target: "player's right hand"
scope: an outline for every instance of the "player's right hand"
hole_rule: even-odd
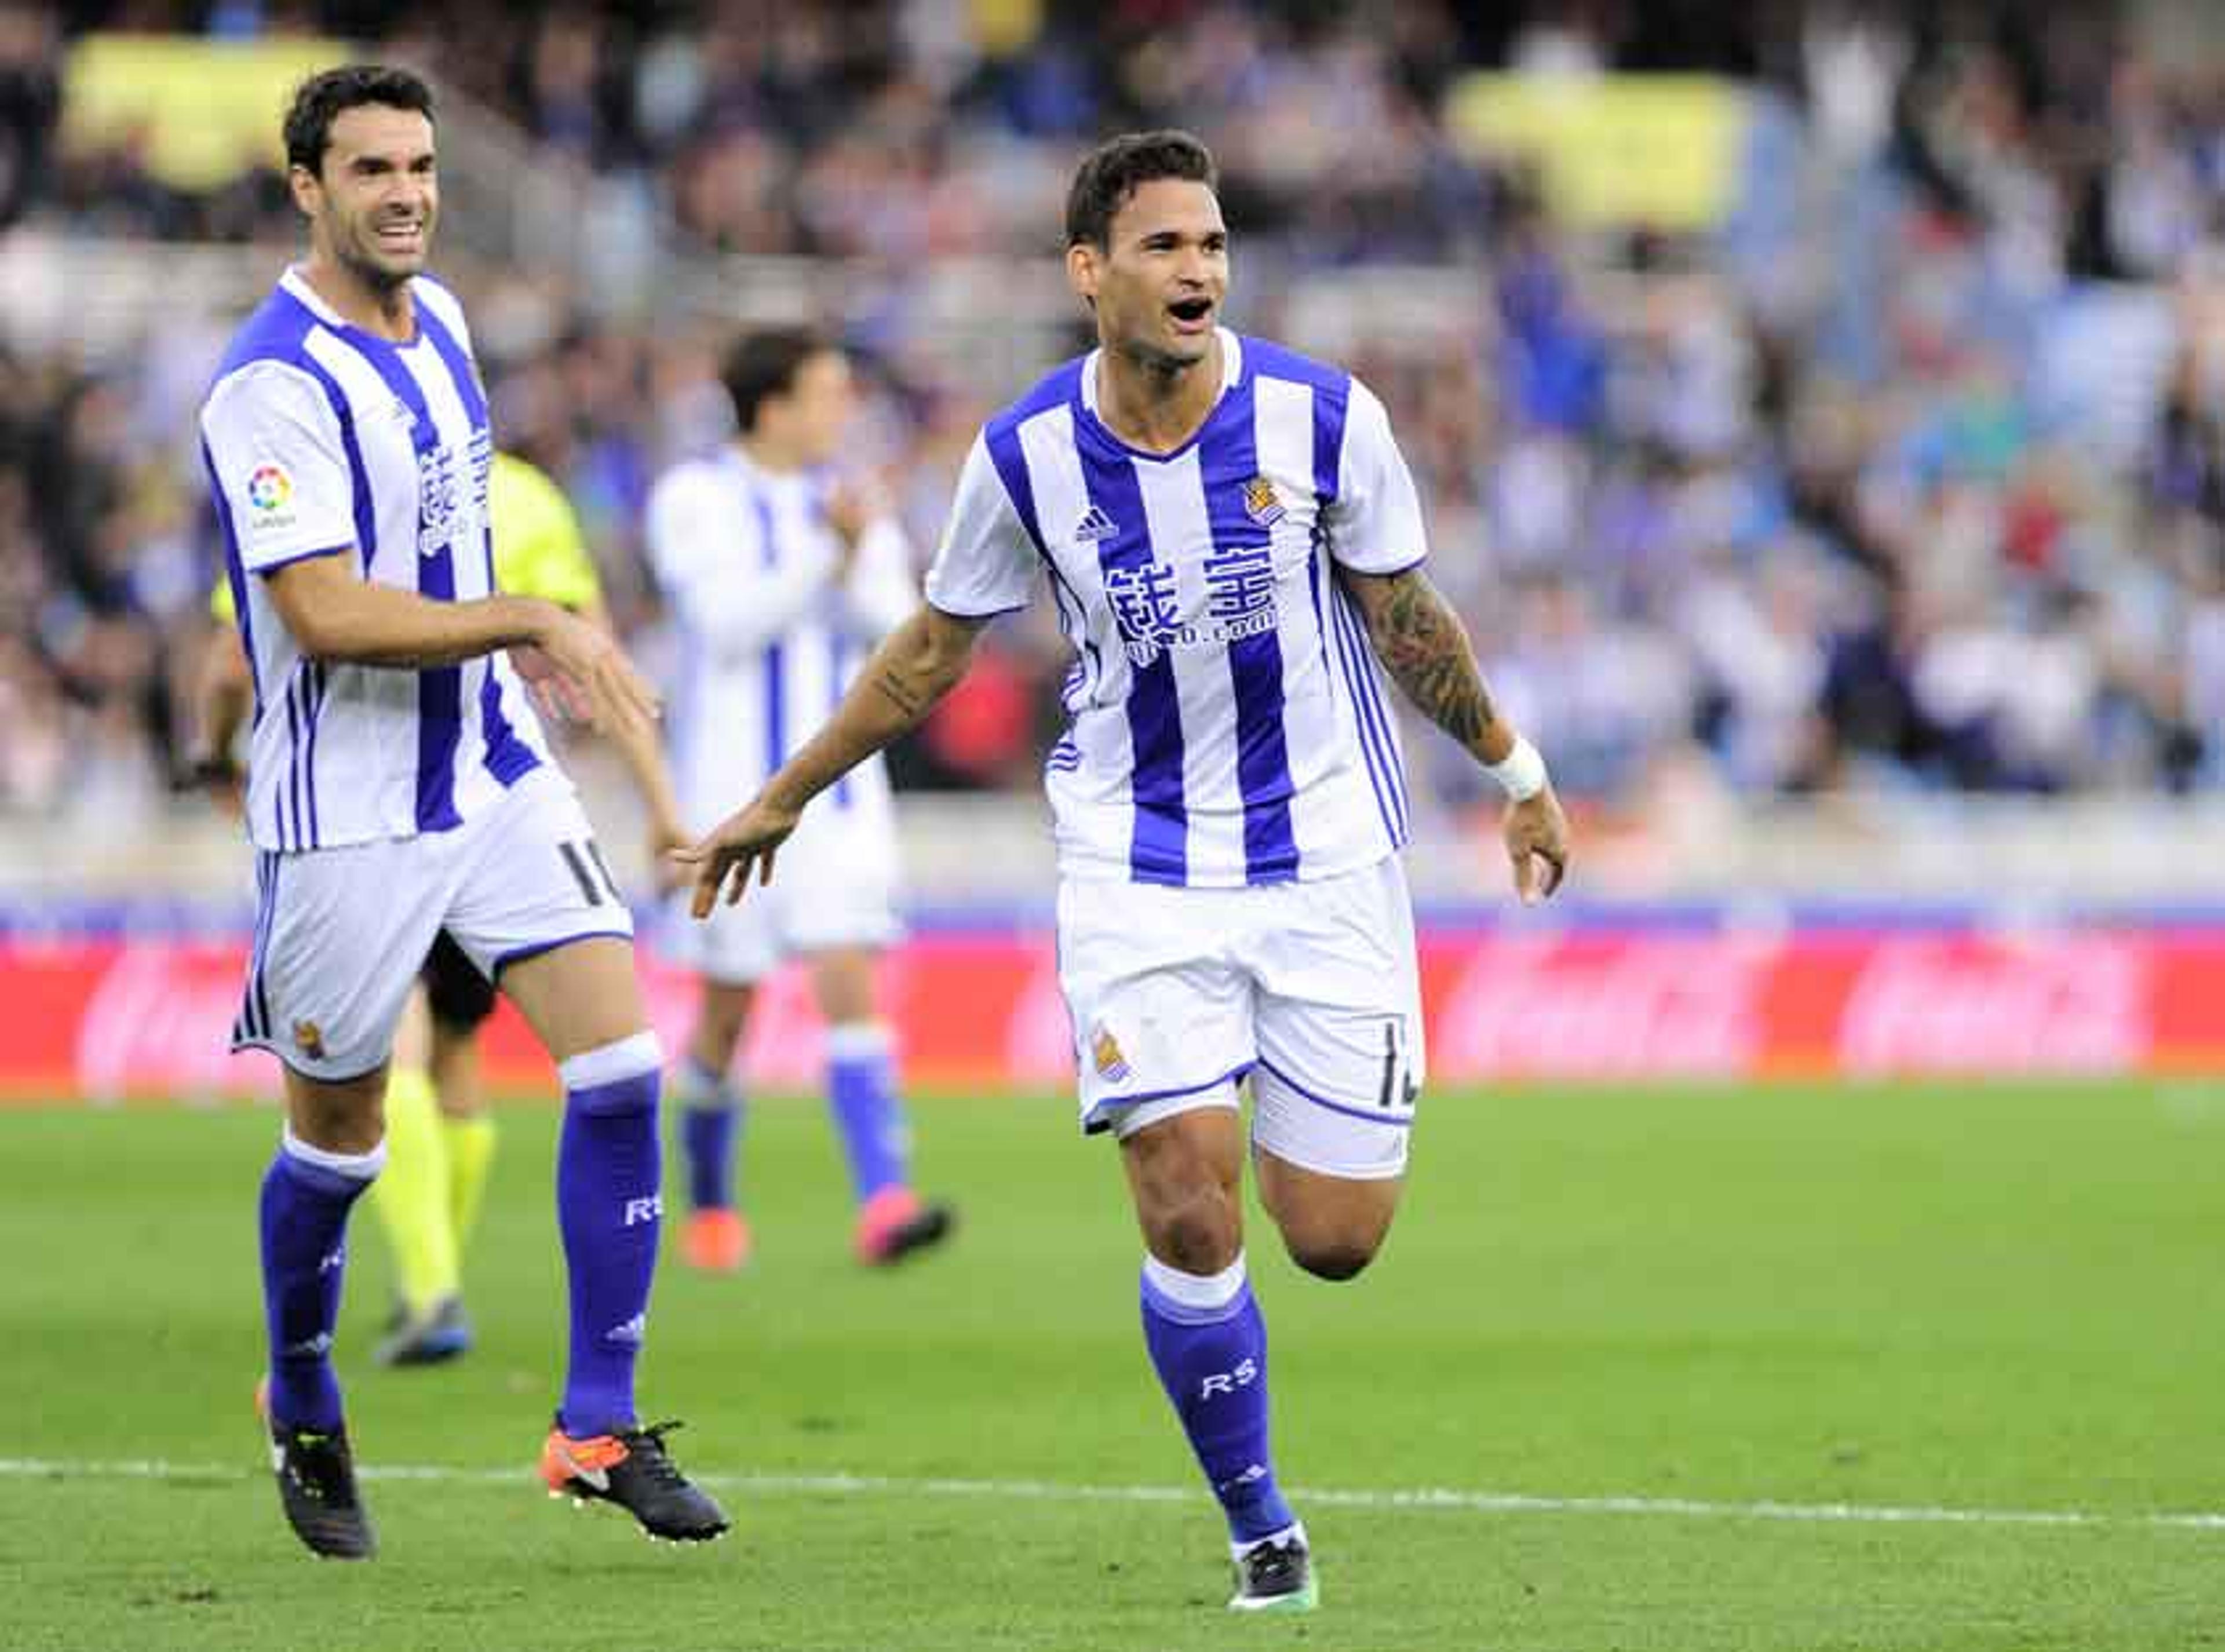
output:
[[[692,846],[672,851],[668,859],[694,875],[691,913],[697,921],[709,918],[724,886],[728,905],[739,902],[756,869],[759,883],[770,883],[777,849],[795,830],[799,813],[777,807],[762,794]]]
[[[653,724],[662,711],[659,695],[610,634],[588,621],[552,604],[536,645],[511,649],[512,661],[545,710],[550,704],[604,733]]]

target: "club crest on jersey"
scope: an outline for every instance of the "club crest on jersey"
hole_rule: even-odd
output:
[[[1286,514],[1271,480],[1262,474],[1251,478],[1243,487],[1243,503],[1246,514],[1256,522],[1264,527],[1271,527]]]
[[[314,1060],[325,1059],[326,1050],[321,1029],[317,1022],[310,1020],[297,1020],[294,1024],[292,1031],[294,1042],[303,1054]]]
[[[1110,1030],[1100,1023],[1092,1032],[1090,1045],[1092,1063],[1100,1076],[1114,1083],[1125,1082],[1132,1074],[1132,1070],[1117,1041]]]

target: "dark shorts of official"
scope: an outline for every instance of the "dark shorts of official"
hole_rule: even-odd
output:
[[[467,1035],[476,1031],[493,1012],[498,991],[445,929],[439,934],[421,969],[421,979],[426,990],[428,1010],[434,1022],[449,1031]]]

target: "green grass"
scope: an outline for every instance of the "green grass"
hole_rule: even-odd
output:
[[[371,1223],[359,1223],[339,1359],[363,1461],[452,1470],[451,1478],[370,1482],[384,1554],[370,1567],[313,1563],[282,1528],[246,1403],[260,1351],[252,1206],[276,1124],[269,1111],[0,1113],[0,1646],[29,1649],[586,1649],[1108,1652],[1296,1646],[1502,1652],[2139,1652],[2225,1645],[2225,1531],[2157,1524],[2145,1516],[2225,1509],[2225,1107],[2183,1086],[1528,1090],[1427,1097],[1406,1210],[1378,1268],[1341,1288],[1296,1275],[1259,1224],[1252,1257],[1272,1332],[1279,1465],[1324,1556],[1325,1608],[1310,1620],[1231,1621],[1219,1525],[1144,1359],[1133,1307],[1138,1244],[1111,1149],[1076,1139],[1062,1098],[920,1103],[922,1180],[965,1207],[954,1247],[892,1277],[848,1263],[841,1171],[815,1106],[774,1100],[753,1118],[745,1171],[760,1256],[739,1279],[661,1276],[643,1389],[650,1415],[689,1420],[674,1446],[739,1516],[735,1539],[700,1552],[653,1548],[613,1513],[574,1514],[529,1478],[561,1359],[561,1285],[549,1189],[554,1111],[511,1109],[470,1281],[482,1346],[451,1370],[392,1374],[367,1367],[388,1278]],[[2089,1515],[2084,1524],[1814,1520],[1585,1505],[1601,1497]],[[1526,1511],[1316,1497],[1429,1487],[1559,1500]],[[934,1480],[1181,1489],[1168,1499],[1007,1495]],[[846,1491],[804,1483],[845,1472],[888,1482]],[[177,1465],[149,1478],[99,1467],[139,1459]]]

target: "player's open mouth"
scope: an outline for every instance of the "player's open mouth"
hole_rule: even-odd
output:
[[[1211,300],[1202,297],[1177,301],[1169,305],[1168,309],[1177,332],[1187,333],[1204,332],[1210,326],[1214,306]]]
[[[423,225],[420,221],[411,220],[404,222],[383,225],[377,229],[377,239],[391,248],[413,250],[422,241]]]

